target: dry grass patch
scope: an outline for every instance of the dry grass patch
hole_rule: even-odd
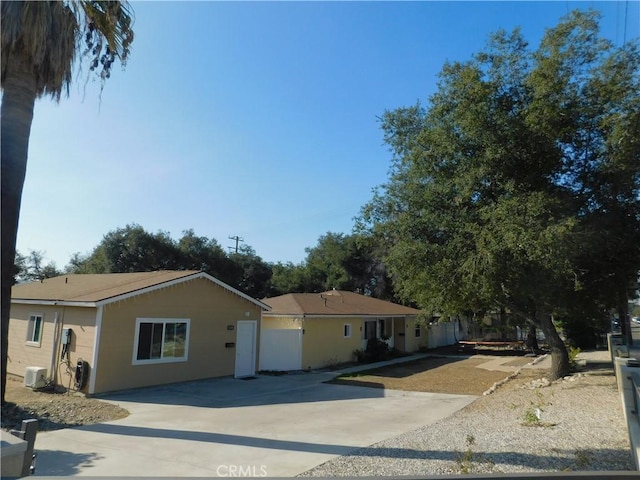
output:
[[[370,370],[351,375],[347,375],[336,378],[331,383],[398,390],[424,392],[458,394],[481,395],[495,383],[502,380],[510,374],[506,372],[485,370],[476,366],[487,362],[487,358],[476,358],[429,357],[419,360]],[[523,364],[530,363],[530,359]]]

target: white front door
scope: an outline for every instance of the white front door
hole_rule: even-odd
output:
[[[235,373],[234,376],[237,378],[253,376],[255,374],[256,354],[256,343],[257,321],[237,321],[236,350]]]

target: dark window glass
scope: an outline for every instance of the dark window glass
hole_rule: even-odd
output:
[[[139,329],[138,348],[137,359],[139,360],[150,359],[151,349],[151,345],[152,331],[153,323],[139,323]]]

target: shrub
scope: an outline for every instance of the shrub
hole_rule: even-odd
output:
[[[372,338],[367,341],[367,346],[365,350],[365,358],[367,362],[377,362],[387,360],[391,358],[391,354],[390,349],[387,343],[380,339],[376,338]]]
[[[353,351],[353,354],[355,358],[357,363],[364,363],[366,359],[366,357],[365,352],[361,349],[357,349]]]
[[[580,347],[576,347],[568,346],[567,348],[570,367],[571,371],[575,372],[577,369],[577,361],[576,363],[577,356],[581,351]]]

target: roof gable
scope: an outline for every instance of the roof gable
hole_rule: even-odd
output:
[[[321,293],[292,293],[261,300],[272,308],[268,315],[293,315],[316,316],[349,315],[374,316],[416,315],[421,312],[416,309],[352,292],[336,290],[333,290]]]
[[[12,303],[64,303],[88,306],[95,306],[102,305],[139,295],[198,278],[205,278],[233,293],[257,305],[263,309],[269,309],[266,305],[237,290],[221,281],[203,272],[197,271],[157,271],[152,272],[117,273],[99,274],[71,274],[46,279],[42,281],[16,285],[12,289]]]

